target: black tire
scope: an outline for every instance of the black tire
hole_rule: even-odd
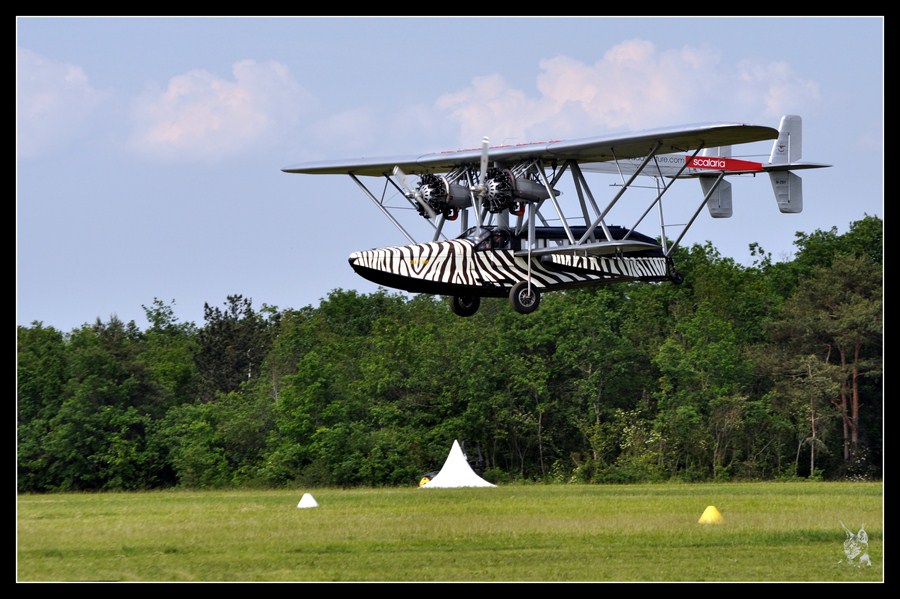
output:
[[[467,297],[453,296],[450,300],[450,305],[453,312],[457,315],[463,317],[468,317],[474,315],[480,307],[480,297]]]
[[[670,257],[667,261],[667,267],[668,277],[671,282],[676,285],[683,284],[684,278],[676,269],[673,261]]]
[[[534,312],[538,307],[540,303],[540,293],[534,285],[531,285],[530,290],[528,282],[519,282],[514,285],[510,292],[510,302],[515,311],[522,314],[528,314]]]

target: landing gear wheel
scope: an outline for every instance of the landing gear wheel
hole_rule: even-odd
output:
[[[474,315],[480,307],[480,297],[467,297],[453,296],[450,300],[450,305],[453,312],[457,315],[462,317],[466,317]]]
[[[667,258],[667,267],[668,277],[671,282],[676,285],[679,285],[683,283],[684,279],[683,275],[677,271],[675,267],[674,262],[671,258]]]
[[[534,312],[538,307],[540,303],[540,294],[537,288],[532,284],[529,291],[529,285],[527,281],[523,281],[515,284],[511,290],[509,298],[512,306],[516,311],[522,314],[526,314]]]

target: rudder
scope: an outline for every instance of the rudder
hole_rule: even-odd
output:
[[[769,172],[774,193],[780,212],[785,213],[801,213],[803,208],[802,201],[802,179],[797,175],[789,171]]]
[[[790,164],[799,161],[801,157],[802,145],[802,120],[800,116],[796,115],[784,115],[781,120],[779,126],[779,134],[773,145],[769,160],[769,164]]]

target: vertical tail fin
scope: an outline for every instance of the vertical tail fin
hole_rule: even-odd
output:
[[[779,127],[779,134],[773,145],[769,160],[769,166],[784,165],[788,166],[799,161],[802,153],[802,118],[797,115],[783,115]],[[775,196],[779,209],[782,213],[802,213],[802,178],[786,169],[778,171],[770,171],[769,174]]]
[[[800,116],[796,115],[784,115],[780,121],[778,137],[773,144],[769,160],[769,165],[782,164],[789,164],[800,161],[802,148],[802,120]]]

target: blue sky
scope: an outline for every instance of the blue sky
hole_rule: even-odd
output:
[[[355,250],[406,242],[348,177],[286,174],[280,169],[303,161],[410,154],[477,146],[484,135],[494,144],[577,138],[689,123],[724,121],[776,126],[784,113],[803,116],[803,160],[832,164],[833,168],[804,171],[804,212],[794,215],[779,214],[767,179],[734,180],[734,217],[712,220],[704,210],[681,244],[708,242],[740,264],[752,264],[748,245],[756,241],[778,261],[793,256],[795,233],[846,228],[866,215],[883,217],[884,21],[883,17],[607,18],[17,18],[17,132],[16,147],[17,325],[38,321],[66,332],[110,315],[146,327],[143,307],[157,298],[173,305],[178,320],[203,324],[203,302],[221,306],[231,293],[282,309],[316,305],[334,289],[377,290],[350,270],[346,257]],[[695,208],[699,186],[685,181],[685,202]],[[603,180],[590,179],[595,193],[606,188]]]

